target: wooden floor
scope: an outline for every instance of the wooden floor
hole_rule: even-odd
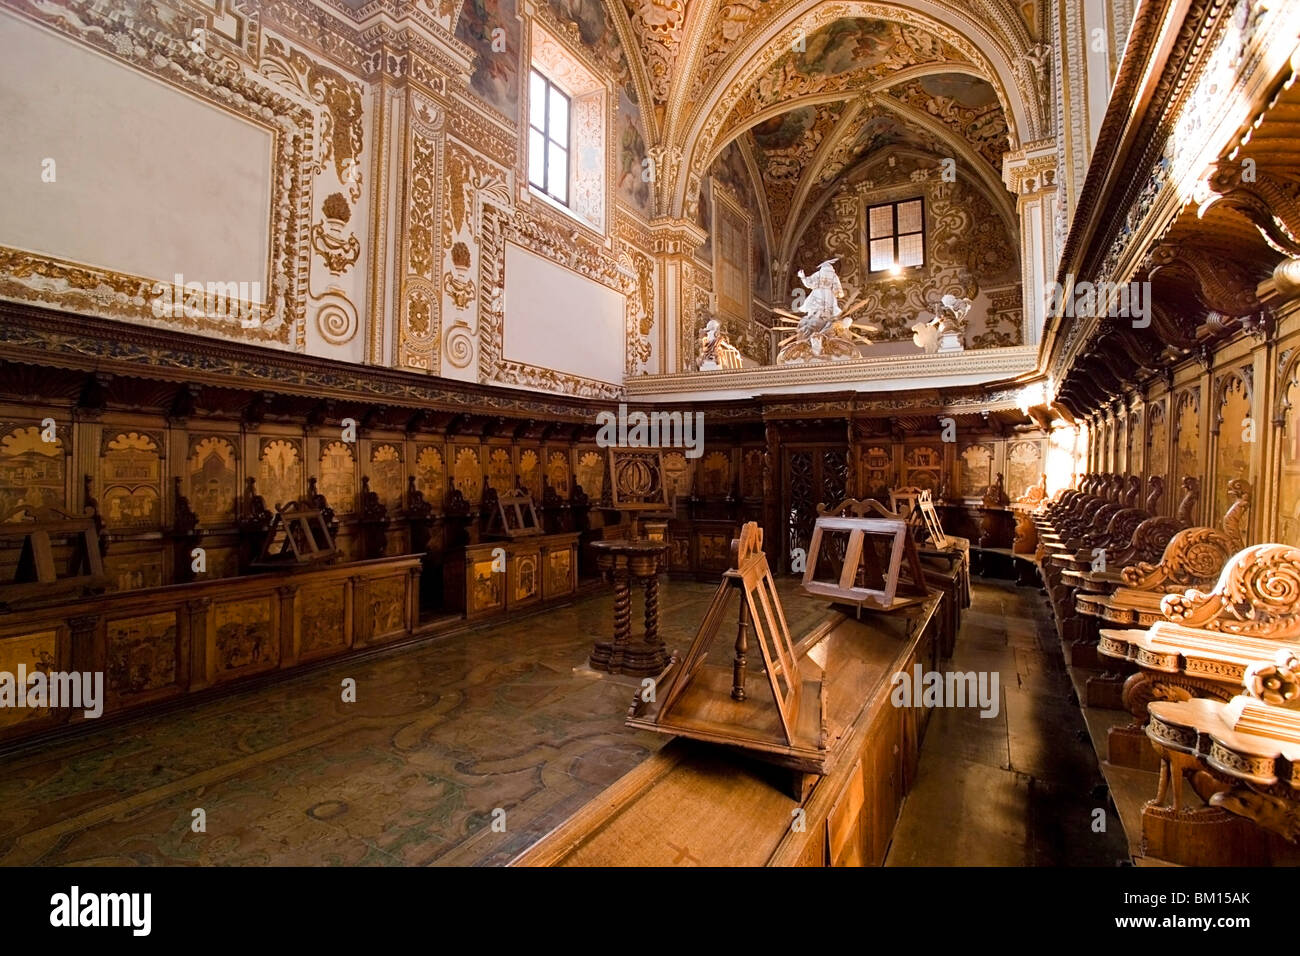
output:
[[[397,865],[500,864],[515,856],[663,744],[664,738],[623,727],[630,686],[579,674],[594,636],[611,632],[613,602],[603,593],[542,614],[442,638],[375,659],[340,664],[230,698],[99,730],[81,738],[0,759],[0,865]],[[1110,864],[1127,855],[1118,822],[1110,816],[1105,834],[1093,833],[1091,788],[1101,780],[1075,704],[1037,591],[977,581],[953,668],[1000,671],[1003,699],[998,718],[982,720],[974,710],[938,710],[929,726],[917,788],[907,802],[889,861],[891,865],[998,864]],[[669,647],[687,647],[715,585],[664,582],[661,627]],[[821,614],[823,603],[801,595],[792,581],[780,585],[792,633],[799,633]],[[357,704],[341,702],[340,683],[349,676],[357,681]],[[206,833],[190,829],[197,807],[206,815]],[[491,828],[497,809],[505,810],[505,832]]]
[[[917,784],[905,803],[886,866],[1112,866],[1130,859],[1122,824],[1109,807],[1094,750],[1072,688],[1044,596],[1036,589],[976,578],[953,660],[944,667],[958,671],[998,671],[1003,702],[997,717],[982,718],[976,709],[936,709],[924,741]],[[1104,811],[1105,832],[1093,829],[1096,809]]]

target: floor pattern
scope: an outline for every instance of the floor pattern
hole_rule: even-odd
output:
[[[622,726],[633,686],[579,674],[594,638],[612,630],[612,601],[602,593],[526,618],[488,625],[360,662],[346,662],[222,699],[123,724],[0,760],[0,865],[497,865],[509,861],[663,744],[664,738]],[[954,664],[961,669],[1000,669],[1003,698],[999,718],[982,721],[974,711],[937,711],[924,744],[919,783],[905,806],[890,864],[1033,864],[1108,862],[1114,840],[1090,832],[1088,792],[1098,774],[1091,749],[1073,736],[1079,713],[1066,699],[1069,678],[1047,649],[1050,632],[1036,592],[977,582]],[[687,648],[715,586],[665,581],[661,596],[661,630],[669,647]],[[824,605],[781,582],[791,633],[800,633],[819,616]],[[357,703],[342,702],[342,681],[356,679]],[[194,829],[201,809],[204,831]]]

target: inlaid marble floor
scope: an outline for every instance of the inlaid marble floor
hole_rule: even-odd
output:
[[[85,737],[0,759],[0,865],[400,865],[505,863],[666,742],[666,738],[622,726],[634,687],[573,673],[584,664],[595,636],[612,632],[612,596],[602,591],[572,605],[438,639],[363,662],[343,663],[224,699],[99,730]],[[687,648],[717,585],[665,581],[661,589],[661,632],[669,648]],[[798,634],[824,607],[783,581],[782,593],[791,629]],[[342,681],[356,679],[357,703],[342,703]],[[193,832],[196,809],[204,810],[206,833]],[[497,809],[504,811],[504,833],[492,826]]]

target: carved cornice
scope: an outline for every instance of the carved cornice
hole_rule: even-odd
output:
[[[0,358],[13,362],[85,372],[99,370],[121,375],[247,391],[256,390],[344,401],[454,411],[489,409],[507,414],[582,422],[594,421],[596,412],[610,407],[608,403],[591,403],[578,399],[552,399],[511,390],[476,385],[375,366],[354,366],[304,355],[255,347],[212,338],[131,325],[30,306],[0,302]]]
[[[860,362],[831,362],[802,365],[768,366],[708,372],[642,376],[626,382],[627,396],[688,396],[701,393],[726,392],[741,395],[755,395],[793,386],[830,385],[852,386],[908,379],[985,375],[992,379],[1011,377],[1031,370],[1038,350],[1032,345],[949,354],[923,355],[865,359]],[[871,384],[871,390],[877,390],[879,385]]]

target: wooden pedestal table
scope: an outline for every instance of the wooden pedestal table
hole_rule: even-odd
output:
[[[591,541],[599,571],[610,573],[614,584],[614,633],[612,641],[597,641],[589,660],[591,669],[613,674],[624,674],[641,677],[659,675],[668,662],[667,651],[658,634],[658,575],[666,558],[668,546],[667,541],[631,540]],[[644,587],[645,631],[639,639],[633,641],[631,619],[631,589],[635,582]]]

